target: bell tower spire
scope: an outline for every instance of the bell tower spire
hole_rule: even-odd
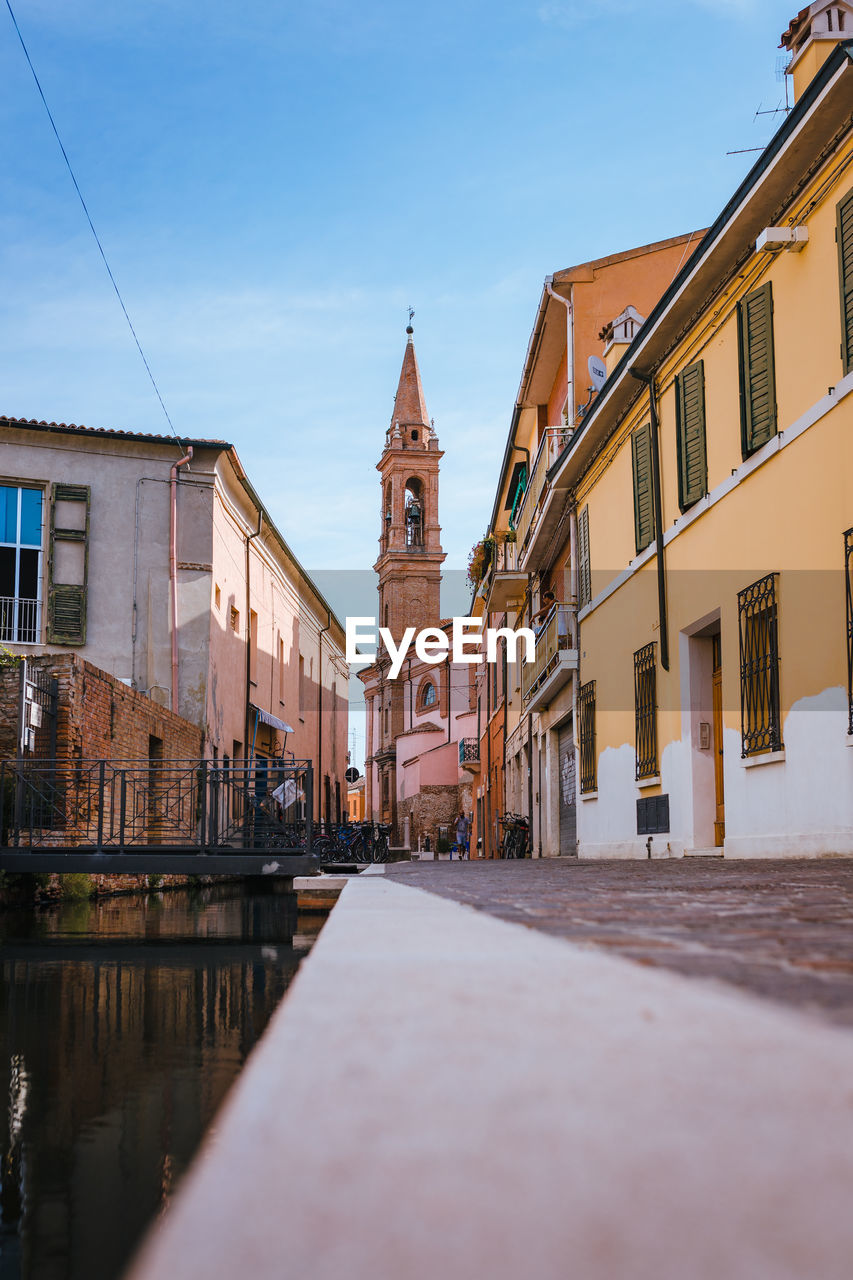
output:
[[[413,311],[410,307],[405,350],[392,415],[378,469],[380,473],[382,498],[379,556],[374,567],[379,575],[380,625],[389,627],[397,639],[408,625],[420,629],[438,624],[440,617],[440,567],[445,558],[441,545],[438,517],[439,462],[443,454],[428,414],[413,339]]]

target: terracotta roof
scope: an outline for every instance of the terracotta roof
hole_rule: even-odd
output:
[[[181,445],[191,444],[226,449],[234,447],[228,442],[216,439],[202,439],[190,437],[177,438],[172,435],[140,432],[108,428],[92,428],[81,424],[48,422],[43,420],[17,418],[6,416],[0,416],[0,428],[14,428],[123,439],[165,442]]]
[[[443,729],[433,721],[427,721],[413,726],[409,729],[402,732],[397,737],[409,736],[421,733],[444,733]]]
[[[429,422],[419,370],[412,337],[408,336],[391,422],[391,428],[397,421],[403,425],[419,425],[428,426]]]
[[[799,11],[799,13],[791,20],[787,29],[782,33],[779,47],[791,48],[794,42],[798,39],[802,25],[809,15],[812,5],[808,5]]]

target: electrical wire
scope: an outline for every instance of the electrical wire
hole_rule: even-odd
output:
[[[60,135],[11,5],[10,0],[4,0],[12,21],[26,59],[81,205],[112,285],[155,393],[172,433],[180,445],[181,440],[171,419],[133,324],[98,235]]]

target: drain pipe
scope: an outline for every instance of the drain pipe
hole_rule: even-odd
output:
[[[655,392],[654,374],[642,374],[635,365],[629,371],[632,377],[648,386],[651,424],[651,435],[653,506],[657,568],[661,667],[668,672],[670,666],[669,659],[666,589],[662,517],[660,452],[659,447],[659,424]]]
[[[575,405],[576,401],[574,381],[573,308],[573,285],[569,285],[569,299],[564,298],[553,290],[553,274],[545,278],[545,285],[548,295],[564,306],[567,312],[567,331],[566,335],[568,422],[571,428],[574,424]]]
[[[328,617],[327,624],[318,631],[318,685],[318,767],[317,786],[318,808],[318,821],[322,822],[322,803],[320,789],[322,780],[323,708],[323,678],[322,661],[323,635],[331,628],[331,612],[327,609]],[[325,797],[325,791],[323,791],[323,800]]]
[[[257,530],[245,536],[245,576],[246,580],[245,597],[246,630],[245,653],[245,727],[244,731],[246,759],[254,758],[257,727],[257,716],[255,722],[255,735],[252,739],[252,748],[249,752],[249,743],[252,732],[251,720],[249,708],[251,701],[251,579],[250,558],[250,543],[261,534],[263,521],[263,512],[259,510]]]
[[[177,624],[178,606],[177,583],[177,476],[178,468],[188,463],[193,457],[193,446],[187,446],[187,453],[170,467],[170,551],[169,558],[171,617],[171,710],[178,712],[178,641]]]

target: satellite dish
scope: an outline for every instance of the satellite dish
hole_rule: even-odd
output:
[[[350,784],[357,782],[361,775],[357,767],[351,766],[345,771],[345,779]]]
[[[603,360],[595,356],[590,356],[588,360],[588,370],[593,386],[596,391],[600,391],[607,377],[607,371]]]

